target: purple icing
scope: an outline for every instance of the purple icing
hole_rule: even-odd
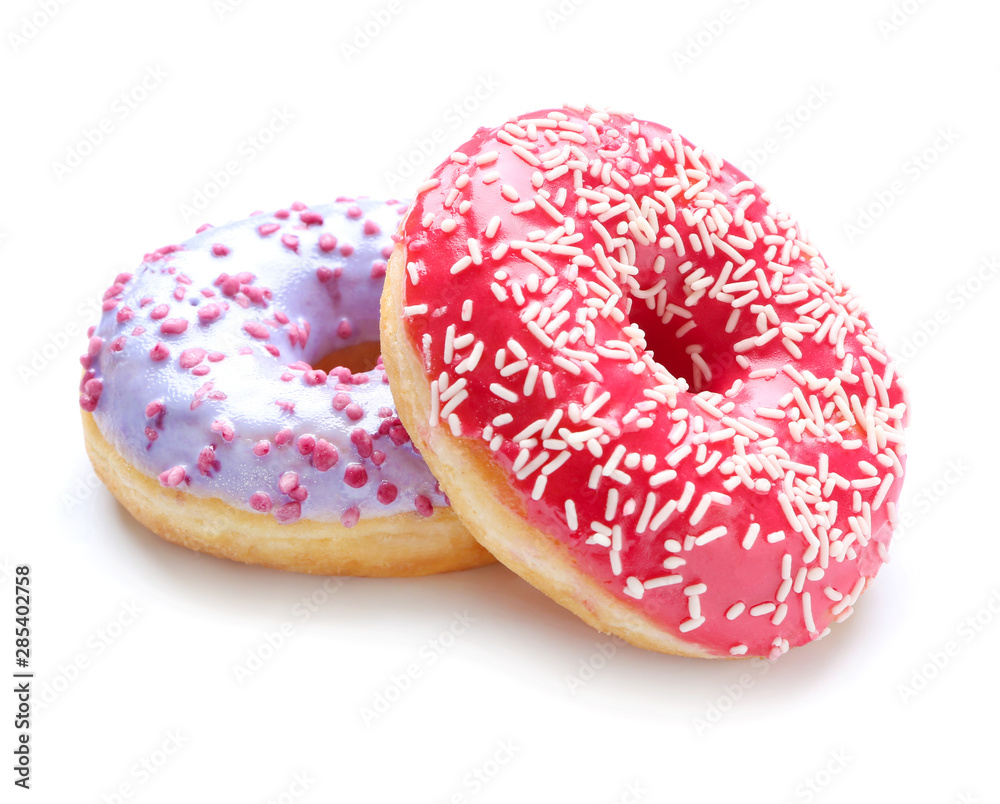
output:
[[[102,320],[91,332],[81,386],[81,407],[92,412],[102,434],[129,462],[161,483],[291,523],[300,518],[355,524],[360,518],[414,512],[425,516],[448,502],[399,421],[382,366],[357,375],[344,368],[326,374],[311,365],[335,350],[379,339],[379,300],[393,235],[408,205],[399,201],[342,200],[312,209],[301,204],[216,228],[204,227],[187,242],[148,254],[135,275],[120,274],[106,292]]]

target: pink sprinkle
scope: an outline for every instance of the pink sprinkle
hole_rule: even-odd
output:
[[[344,480],[345,484],[353,488],[360,488],[366,484],[368,479],[367,471],[361,463],[350,463],[345,470]]]
[[[377,491],[377,500],[382,504],[386,505],[391,503],[396,499],[398,492],[397,486],[387,481],[383,481],[380,485]]]
[[[351,402],[351,398],[346,392],[339,392],[334,394],[332,401],[332,406],[334,410],[341,411],[348,407]]]
[[[158,341],[150,351],[150,356],[153,361],[164,361],[169,355],[169,351],[165,344]]]
[[[213,228],[211,223],[204,223],[197,228],[195,232],[197,235],[211,228]]]
[[[141,326],[135,326],[131,334],[135,337],[140,336],[145,333],[145,327]]]
[[[150,317],[155,320],[163,319],[169,314],[169,305],[165,304],[156,305],[150,313]]]
[[[129,281],[133,278],[133,274],[125,272],[122,272],[117,275],[115,279],[115,283],[123,285]]]
[[[381,466],[384,462],[386,458],[386,454],[379,450],[374,450],[372,454],[371,459],[372,463],[377,466]]]
[[[220,352],[208,352],[208,360],[211,362],[218,362],[224,359],[225,355]]]
[[[274,213],[274,217],[284,220],[289,218],[290,214],[289,210],[284,209],[280,209]]]
[[[214,448],[211,446],[205,446],[198,455],[197,466],[200,472],[204,476],[211,477],[211,471],[213,468],[218,470],[219,463],[216,459]]]
[[[181,484],[186,479],[186,471],[183,466],[177,465],[170,469],[163,472],[159,475],[160,484],[166,487],[175,487]]]
[[[293,435],[290,428],[284,428],[279,430],[274,439],[276,445],[281,446],[291,442]]]
[[[301,221],[308,226],[311,225],[322,225],[324,221],[323,217],[319,213],[312,211],[303,211],[299,216]]]
[[[317,276],[318,280],[322,283],[328,282],[333,276],[333,272],[329,268],[320,266],[317,270]]]
[[[386,260],[390,258],[393,252],[393,245],[388,245],[384,246],[381,252],[382,257]]]
[[[231,423],[223,419],[217,419],[212,422],[211,427],[212,431],[220,433],[225,441],[230,442],[234,440],[235,434],[233,426]]]
[[[157,416],[165,411],[165,406],[162,400],[153,400],[146,405],[145,412],[146,417],[150,418]]]
[[[103,344],[103,339],[98,336],[92,336],[89,341],[87,354],[91,357],[96,357],[100,351],[101,347]]]
[[[350,338],[353,332],[352,326],[349,320],[345,318],[342,318],[337,327],[337,335],[344,340]]]
[[[93,358],[85,354],[81,355],[79,359],[82,366],[85,370],[91,368],[93,362]]]
[[[314,436],[310,435],[304,435],[297,438],[296,447],[299,453],[304,456],[311,454],[316,446],[316,440]]]
[[[249,503],[252,509],[259,512],[266,513],[270,511],[272,507],[272,502],[270,496],[265,492],[257,492],[250,496]]]
[[[230,249],[226,246],[219,243],[215,243],[212,247],[212,254],[217,257],[221,257],[226,256],[230,253]]]
[[[275,400],[275,404],[285,412],[290,414],[294,413],[295,403],[291,401],[285,400]]]
[[[84,392],[88,395],[98,399],[102,393],[103,387],[102,380],[97,378],[87,379],[84,385]]]
[[[299,201],[295,201],[290,205],[290,209],[294,211],[301,211],[307,209],[306,205]]]
[[[363,229],[365,235],[371,236],[379,234],[381,231],[380,227],[373,221],[369,219],[367,219],[364,224]]]
[[[291,373],[286,371],[280,375],[280,379],[285,382],[289,382],[295,379],[295,375]]]
[[[204,358],[206,354],[206,350],[196,347],[192,347],[182,351],[179,357],[179,363],[182,368],[191,368],[198,365]]]
[[[243,326],[244,331],[245,331],[253,337],[259,339],[269,339],[269,331],[264,324],[257,322],[246,322]]]
[[[281,242],[285,247],[294,252],[298,252],[299,246],[299,239],[297,235],[285,234],[281,238]]]
[[[123,323],[130,320],[134,317],[133,311],[128,306],[124,306],[116,313],[116,319],[118,323]]]
[[[332,252],[336,247],[338,242],[336,237],[327,233],[320,236],[319,241],[319,247],[324,252]]]
[[[340,246],[340,252],[342,256],[346,257],[350,257],[354,252],[354,248],[350,243],[345,243]]]
[[[393,409],[387,406],[383,406],[378,409],[377,415],[381,418],[388,418],[394,415]]]
[[[352,219],[356,219],[361,217],[363,213],[362,209],[357,204],[352,204],[347,208],[346,213],[347,216]]]
[[[267,455],[270,449],[270,442],[266,440],[260,440],[252,448],[255,455],[261,457]]]
[[[267,224],[263,224],[258,227],[258,233],[262,236],[267,236],[279,230],[280,229],[280,225],[272,223]]]
[[[414,499],[414,507],[417,513],[422,516],[427,517],[431,516],[433,512],[433,506],[429,498],[424,495],[417,495]]]
[[[339,456],[337,448],[321,437],[316,443],[312,455],[313,466],[320,472],[326,472],[338,462]]]
[[[146,426],[144,431],[147,438],[150,442],[157,440],[158,434],[154,428],[150,426]]]
[[[181,301],[185,298],[186,290],[183,286],[177,286],[172,294],[176,301]]]
[[[301,486],[298,486],[287,493],[291,499],[301,502],[305,500],[308,496],[308,492],[306,488]]]
[[[351,376],[351,383],[355,385],[361,385],[365,384],[369,382],[369,378],[366,374],[360,373]]]
[[[79,403],[82,409],[88,412],[93,412],[96,408],[99,400],[82,393],[79,399]]]
[[[410,440],[408,433],[402,425],[396,425],[398,426],[391,427],[389,433],[390,439],[394,445],[399,446]]]
[[[308,370],[303,375],[303,380],[306,385],[313,386],[325,384],[327,379],[327,373],[321,370]]]
[[[210,368],[205,365],[201,365],[194,367],[191,371],[192,375],[201,377],[206,375],[210,372]]]
[[[264,345],[265,350],[270,354],[275,357],[280,357],[280,349],[273,344],[269,343]]]
[[[361,406],[357,403],[353,403],[353,402],[346,407],[345,412],[350,420],[357,421],[364,417],[364,412]]]
[[[126,338],[124,336],[120,336],[112,341],[109,346],[110,350],[113,352],[119,352],[123,350],[126,342]]]
[[[119,300],[117,299],[107,299],[102,304],[102,311],[105,312],[109,311],[117,307]]]
[[[285,324],[289,323],[289,318],[284,312],[280,311],[275,311],[274,316],[275,320],[281,324]]]
[[[161,325],[160,328],[161,333],[166,335],[173,334],[181,334],[187,329],[188,323],[187,319],[174,318],[165,320]]]
[[[281,492],[286,494],[299,485],[299,477],[297,473],[289,471],[284,473],[280,476],[278,485]]]
[[[301,515],[301,505],[298,501],[285,504],[276,510],[274,515],[276,520],[281,524],[285,524],[293,522],[299,519]]]
[[[119,295],[124,289],[123,285],[119,283],[114,283],[103,293],[103,300],[107,300]]]
[[[342,525],[346,528],[352,528],[357,524],[360,518],[360,510],[356,507],[351,507],[343,513],[340,520]]]
[[[370,276],[374,279],[379,279],[386,276],[387,268],[387,263],[383,261],[376,261],[372,264]]]
[[[198,308],[198,318],[203,322],[209,322],[214,320],[220,316],[222,311],[219,305],[215,303],[209,303]]]
[[[369,433],[361,428],[355,428],[351,434],[351,440],[361,458],[368,458],[372,455],[373,449],[372,439]]]

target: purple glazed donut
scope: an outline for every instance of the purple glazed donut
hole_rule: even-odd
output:
[[[477,566],[492,559],[464,530],[399,420],[380,358],[370,371],[355,371],[335,363],[375,362],[379,334],[379,301],[393,234],[407,206],[406,202],[343,199],[313,209],[300,204],[219,227],[203,226],[191,240],[149,252],[135,274],[119,274],[105,293],[101,321],[90,331],[80,395],[88,452],[99,476],[135,518],[166,539],[200,551],[252,563],[320,574],[413,575]]]

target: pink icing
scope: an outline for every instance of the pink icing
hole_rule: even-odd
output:
[[[432,395],[432,420],[454,434],[488,443],[533,524],[571,549],[575,566],[657,625],[712,654],[778,656],[790,647],[817,639],[851,614],[858,597],[886,559],[903,473],[904,395],[894,370],[856,299],[826,265],[797,222],[772,208],[764,191],[734,167],[657,124],[589,109],[557,109],[530,114],[494,129],[481,129],[423,184],[402,228],[407,260],[404,300],[405,332],[423,356]]]

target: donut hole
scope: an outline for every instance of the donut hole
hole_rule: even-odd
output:
[[[312,363],[313,367],[328,372],[337,367],[345,367],[355,374],[368,372],[374,369],[381,353],[379,341],[370,341],[335,350],[326,354]]]
[[[736,365],[735,356],[727,350],[710,350],[700,342],[706,333],[697,338],[698,328],[683,332],[684,321],[675,320],[665,325],[655,311],[648,309],[640,299],[634,299],[629,315],[630,323],[642,329],[646,342],[646,352],[674,377],[685,380],[689,389],[694,392],[709,391],[724,393],[729,389],[731,369]],[[677,330],[682,328],[682,336],[677,336]]]

